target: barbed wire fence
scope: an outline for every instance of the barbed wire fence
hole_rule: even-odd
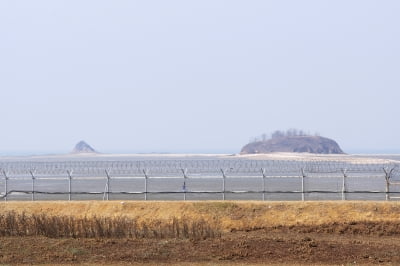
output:
[[[400,173],[398,164],[367,162],[359,163],[338,161],[250,160],[228,160],[154,160],[132,161],[85,161],[41,162],[24,161],[12,162],[0,162],[0,199],[9,200],[73,200],[96,199],[101,200],[124,199],[150,200],[155,199],[189,200],[214,199],[295,200],[331,199],[336,200],[361,199],[382,200],[394,200],[399,198],[400,188]]]

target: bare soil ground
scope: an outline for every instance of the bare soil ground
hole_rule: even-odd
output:
[[[299,203],[279,203],[203,202],[201,203],[171,203],[173,209],[180,204],[183,211],[174,215],[192,217],[201,213],[220,218],[224,217],[221,236],[198,240],[177,238],[157,239],[63,238],[47,238],[42,236],[28,237],[0,237],[0,264],[55,264],[120,265],[145,263],[151,265],[169,264],[194,265],[229,265],[233,264],[244,265],[262,264],[281,265],[330,265],[377,264],[400,265],[400,212],[396,212],[400,206],[398,203],[376,203],[354,202],[334,203],[329,202]],[[34,203],[48,214],[57,209],[57,213],[63,213],[61,204],[70,209],[75,204]],[[21,211],[34,205],[19,203],[7,203],[7,206],[0,204],[0,212],[13,209]],[[267,222],[256,219],[272,209],[286,212],[287,216],[273,217]],[[166,203],[151,202],[148,206],[154,208],[159,207],[159,213],[163,212]],[[142,208],[146,203],[128,202],[128,209]],[[112,204],[119,206],[119,202],[105,203],[103,214],[113,215],[108,211]],[[80,206],[87,205],[86,210],[92,208],[90,204],[101,206],[99,202],[75,203]],[[299,220],[293,223],[291,213],[297,208]],[[341,211],[359,213],[352,218]],[[321,217],[313,221],[306,219],[307,213],[312,217]],[[246,225],[243,221],[249,222],[251,226]],[[322,217],[330,214],[329,219]],[[204,209],[208,205],[208,210]]]
[[[41,237],[2,237],[0,244],[0,264],[62,264],[66,263],[93,264],[166,263],[170,263],[255,264],[335,264],[339,265],[362,264],[400,264],[400,251],[399,231],[385,234],[385,230],[377,230],[379,227],[368,224],[360,224],[344,226],[337,224],[328,225],[321,231],[319,227],[292,227],[266,228],[250,231],[240,231],[225,233],[219,238],[193,241],[189,239],[74,239],[56,239]]]

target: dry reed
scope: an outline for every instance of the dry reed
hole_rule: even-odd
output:
[[[64,238],[68,237],[77,238],[153,238],[157,239],[170,238],[205,239],[220,236],[220,230],[216,224],[212,225],[203,219],[191,220],[174,218],[170,221],[158,220],[153,220],[149,222],[139,222],[135,219],[121,216],[117,217],[98,217],[94,216],[90,217],[56,216],[49,216],[45,214],[34,214],[28,215],[24,213],[17,213],[12,211],[0,214],[0,236],[44,236],[54,238]]]
[[[171,226],[178,226],[178,232],[174,233],[178,237],[182,237],[185,222],[190,229],[192,221],[203,221],[213,228],[217,228],[224,232],[229,232],[233,230],[248,230],[267,227],[300,225],[311,226],[329,224],[336,222],[340,223],[351,222],[398,222],[400,218],[400,202],[388,201],[384,202],[364,201],[332,201],[288,202],[234,201],[202,201],[194,202],[144,201],[128,201],[124,202],[114,201],[93,201],[49,202],[19,202],[11,201],[0,203],[0,216],[13,211],[21,215],[25,212],[25,216],[44,214],[48,216],[65,217],[73,217],[75,221],[86,218],[91,219],[96,216],[111,219],[122,219],[121,216],[131,221],[132,227],[136,226],[140,229],[142,224],[147,225],[143,228],[144,232],[151,227],[163,226],[167,223]]]

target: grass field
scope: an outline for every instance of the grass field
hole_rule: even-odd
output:
[[[293,225],[319,225],[334,222],[353,222],[362,221],[381,222],[386,221],[391,222],[400,220],[400,202],[368,202],[362,201],[358,202],[348,201],[341,202],[337,201],[327,202],[285,202],[209,201],[203,202],[149,201],[145,202],[141,201],[82,201],[60,202],[27,202],[6,202],[0,203],[0,214],[12,211],[17,213],[34,214],[45,214],[49,216],[98,217],[125,217],[135,219],[139,222],[155,220],[170,220],[174,218],[181,219],[197,220],[202,219],[208,222],[218,222],[223,230],[227,230],[282,225],[288,226]]]
[[[186,265],[250,265],[254,264],[287,265],[322,265],[378,264],[397,265],[400,261],[400,244],[398,240],[400,233],[400,202],[354,202],[350,201],[318,202],[275,202],[229,201],[178,202],[156,201],[99,201],[41,202],[0,202],[0,264],[53,264],[78,263],[91,265],[110,264],[122,265],[133,263],[149,263],[149,265],[175,264]]]

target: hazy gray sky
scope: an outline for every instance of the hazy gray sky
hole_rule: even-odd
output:
[[[36,1],[0,0],[0,110],[1,114],[0,153],[49,152],[69,152],[78,141],[83,139],[100,151],[109,152],[237,152],[252,137],[279,129],[298,128],[335,139],[345,151],[400,151],[400,122],[399,118],[400,74],[400,1],[341,0],[289,1],[220,1],[216,0],[188,1],[80,1]]]

